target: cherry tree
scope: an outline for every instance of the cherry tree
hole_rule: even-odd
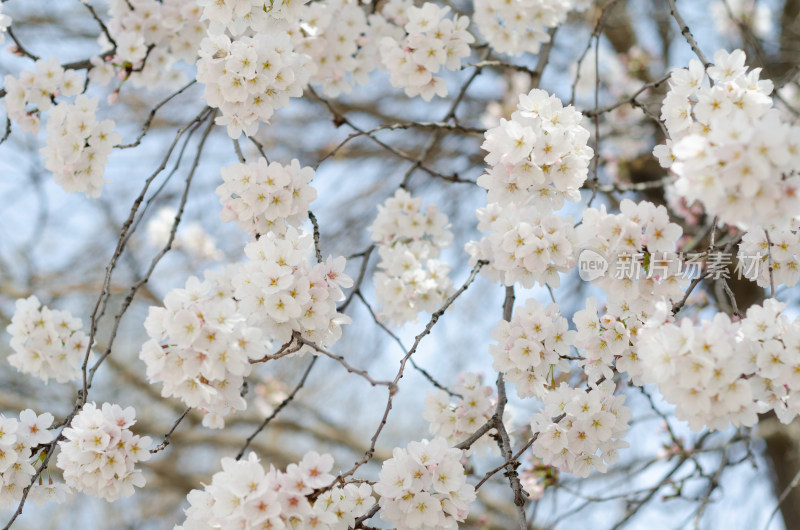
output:
[[[344,529],[349,528],[562,528],[585,520],[605,529],[657,521],[665,527],[800,526],[800,434],[800,333],[795,286],[800,278],[800,96],[797,83],[798,2],[581,0],[449,1],[375,0],[84,0],[44,3],[3,0],[0,4],[3,128],[0,146],[6,216],[0,223],[0,319],[5,327],[0,396],[0,498],[8,528],[51,521],[54,527],[119,527]]]

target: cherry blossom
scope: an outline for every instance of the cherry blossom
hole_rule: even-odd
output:
[[[151,439],[133,434],[130,428],[135,422],[135,411],[132,406],[124,409],[115,404],[105,403],[98,409],[95,403],[86,403],[68,426],[62,432],[63,439],[58,444],[60,451],[55,465],[63,471],[65,483],[72,488],[100,497],[110,502],[122,497],[133,495],[135,487],[144,487],[145,479],[141,471],[135,467],[136,462],[149,460]]]
[[[89,339],[83,331],[81,321],[66,311],[53,310],[41,304],[36,295],[25,299],[21,299],[16,302],[16,311],[7,330],[11,336],[10,344],[15,353],[8,357],[9,363],[20,372],[32,374],[47,383],[51,377],[61,384],[81,377],[80,366],[88,350]]]
[[[418,442],[410,442],[405,449],[395,448],[392,458],[385,461],[381,469],[379,480],[373,488],[380,496],[381,518],[395,525],[398,530],[416,529],[453,528],[467,517],[469,504],[475,497],[474,488],[466,482],[463,466],[460,462],[461,450],[449,448],[444,438],[437,437],[432,440],[424,439]]]
[[[779,229],[787,229],[800,208],[800,177],[795,173],[800,164],[800,130],[782,119],[781,112],[773,107],[770,95],[774,86],[771,81],[759,79],[761,68],[747,71],[745,54],[741,49],[729,53],[721,49],[714,56],[714,64],[706,73],[710,84],[705,83],[702,65],[696,60],[691,61],[688,69],[676,70],[670,78],[670,90],[663,102],[662,113],[671,141],[669,158],[662,151],[660,159],[679,177],[674,186],[677,194],[690,202],[701,202],[708,213],[719,217],[720,221],[743,228],[760,229],[773,225]]]

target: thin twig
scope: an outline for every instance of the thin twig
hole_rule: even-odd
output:
[[[170,438],[171,436],[182,421],[188,414],[193,407],[187,407],[164,436],[164,440],[155,448],[150,450],[150,453],[153,454],[157,453],[165,449],[170,443]]]
[[[152,123],[157,112],[160,109],[175,97],[181,94],[190,87],[196,83],[196,80],[193,80],[186,85],[170,95],[160,102],[151,110],[147,119],[144,124],[141,132],[133,142],[128,144],[122,144],[115,147],[118,149],[125,149],[138,146],[151,127]]]
[[[309,209],[308,215],[313,227],[313,237],[315,252],[317,263],[322,263],[322,256],[320,248],[320,232],[319,225],[316,218],[313,213]]]
[[[235,460],[240,460],[253,440],[295,397],[298,392],[304,385],[314,365],[319,357],[314,356],[311,360],[298,383],[293,390],[257,428],[245,441],[244,445],[237,455]]]
[[[771,253],[771,249],[772,245],[768,231],[766,229],[764,230],[767,242],[768,264],[769,279],[770,283],[770,297],[774,299],[775,293],[775,289],[774,278],[773,269],[774,271],[773,261]]]
[[[680,29],[681,34],[682,34],[694,53],[698,57],[705,68],[708,68],[711,64],[699,47],[693,35],[677,9],[675,0],[667,0],[670,9],[670,13],[677,23]]]
[[[778,511],[782,503],[786,500],[793,489],[797,487],[800,482],[800,471],[799,469],[790,482],[780,495],[777,503],[775,507],[771,513],[764,527],[764,530],[768,530],[771,523]]]

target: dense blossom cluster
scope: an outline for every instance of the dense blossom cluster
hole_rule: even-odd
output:
[[[221,169],[223,183],[215,190],[223,206],[221,217],[224,222],[235,221],[244,230],[252,234],[264,234],[268,232],[284,233],[287,224],[298,227],[307,219],[309,205],[317,196],[316,190],[309,185],[315,171],[309,167],[301,167],[296,158],[287,166],[276,162],[269,163],[262,157],[255,162],[244,164],[235,164]]]
[[[740,262],[739,268],[744,276],[754,281],[761,287],[770,287],[770,281],[776,286],[783,284],[789,287],[796,285],[800,276],[800,220],[794,219],[790,229],[781,230],[770,227],[765,230],[753,230],[745,233],[739,246],[738,258]]]
[[[780,229],[786,229],[800,209],[800,175],[795,174],[800,165],[800,127],[784,122],[781,111],[772,107],[772,81],[759,80],[760,67],[747,72],[744,52],[738,49],[731,53],[721,50],[714,55],[714,64],[705,71],[700,61],[692,60],[688,68],[675,70],[670,77],[670,89],[662,104],[662,117],[665,121],[670,139],[666,146],[657,147],[655,153],[665,167],[669,167],[679,177],[675,184],[676,191],[689,202],[700,201],[709,215],[718,216],[721,222],[753,229],[773,225]],[[705,84],[706,73],[713,84]]]
[[[521,94],[516,108],[509,121],[501,118],[499,125],[487,130],[482,148],[487,152],[485,159],[490,168],[477,180],[479,185],[488,190],[487,202],[506,206],[510,204],[525,205],[532,204],[543,210],[559,210],[565,200],[575,202],[581,199],[579,191],[588,174],[588,166],[593,151],[588,147],[589,131],[581,125],[583,117],[572,105],[565,107],[559,99],[543,90],[533,89],[527,94]]]
[[[3,102],[8,118],[19,125],[22,130],[26,132],[38,133],[41,121],[41,114],[51,109],[53,99],[56,95],[75,96],[82,92],[84,82],[82,76],[73,70],[64,70],[55,58],[38,60],[35,64],[35,71],[22,70],[17,78],[7,74],[4,79],[4,89],[7,93],[3,98]]]
[[[378,265],[379,271],[375,273],[376,296],[382,307],[382,314],[398,325],[415,320],[420,311],[435,312],[450,294],[452,286],[449,276],[450,266],[438,259],[441,249],[450,245],[453,235],[450,231],[447,217],[432,205],[421,211],[422,198],[413,198],[406,190],[398,189],[395,194],[378,207],[378,216],[369,228],[372,241],[376,242],[381,261]]]
[[[470,503],[476,498],[473,486],[467,483],[464,468],[461,462],[462,450],[450,448],[444,438],[438,437],[431,440],[411,441],[406,448],[394,448],[393,457],[384,462],[374,489],[380,496],[381,518],[394,525],[399,530],[457,528],[457,523],[466,520]]]
[[[655,303],[663,299],[678,299],[681,295],[683,264],[675,250],[682,235],[681,226],[671,222],[666,208],[646,201],[635,203],[629,199],[624,199],[620,204],[620,214],[608,214],[604,206],[586,209],[576,234],[579,248],[588,250],[605,259],[608,269],[600,276],[591,280],[608,294],[608,305],[615,309],[613,313],[621,317],[651,314]],[[701,273],[697,270],[689,273]]]
[[[31,480],[35,473],[35,461],[31,461],[34,448],[52,441],[53,436],[49,429],[55,417],[48,413],[38,415],[30,408],[21,412],[18,420],[0,415],[0,507],[8,506],[22,498],[23,490],[31,484]],[[35,484],[30,492],[30,496],[40,501],[63,501],[69,491],[68,487],[50,479],[47,484],[41,483]]]
[[[135,467],[137,462],[149,460],[151,439],[133,434],[130,428],[135,422],[135,411],[133,407],[123,408],[116,404],[104,403],[99,410],[94,403],[86,403],[62,433],[63,439],[58,444],[60,451],[57,458],[57,465],[63,472],[65,483],[75,489],[111,501],[132,495],[135,487],[144,487],[145,479],[141,471]]]
[[[10,346],[15,352],[7,358],[9,363],[19,371],[33,375],[47,382],[51,377],[61,383],[80,378],[81,374],[80,366],[88,348],[89,338],[83,333],[81,320],[73,317],[68,311],[53,310],[42,305],[35,295],[25,299],[17,299],[15,312],[7,329],[11,337]]]
[[[580,199],[579,188],[586,179],[592,152],[587,145],[589,133],[581,124],[582,116],[571,106],[564,107],[558,99],[537,88],[526,94],[521,94],[516,109],[509,120],[501,119],[499,125],[488,130],[482,146],[488,153],[485,159],[490,168],[478,180],[479,185],[488,190],[487,207],[478,209],[479,230],[488,234],[479,241],[466,244],[473,265],[481,258],[490,262],[481,272],[508,286],[518,282],[525,287],[532,287],[535,283],[559,286],[559,272],[569,271],[574,265],[575,234],[573,219],[548,212],[561,209],[565,200],[576,201]]]
[[[575,332],[568,330],[568,321],[559,314],[558,306],[553,303],[544,308],[536,299],[529,298],[523,307],[519,307],[514,311],[511,322],[502,319],[492,333],[492,337],[497,343],[490,346],[489,350],[493,358],[493,368],[504,375],[508,381],[514,383],[517,394],[523,397],[533,397],[542,398],[555,379],[557,370],[561,372],[568,372],[570,368],[569,362],[561,357],[568,356]]]
[[[524,53],[538,53],[542,43],[549,43],[550,37],[548,31],[564,22],[571,10],[583,10],[591,3],[587,0],[525,0],[510,2],[503,0],[476,0],[474,20],[481,34],[496,52],[514,56]]]
[[[348,484],[329,489],[323,493],[313,502],[308,499],[315,489],[327,487],[335,479],[330,473],[334,462],[333,458],[327,454],[321,455],[313,451],[306,454],[300,462],[289,464],[284,473],[272,467],[266,472],[254,453],[250,453],[247,459],[222,458],[222,470],[214,474],[212,481],[201,490],[192,490],[188,496],[190,506],[186,511],[187,518],[183,525],[175,528],[185,530],[202,530],[240,528],[311,528],[321,530],[344,530],[354,525],[356,518],[366,513],[374,503],[371,487],[367,484]]]
[[[604,473],[609,465],[615,465],[619,460],[619,449],[630,446],[622,439],[626,435],[632,413],[625,404],[625,395],[613,396],[615,386],[612,381],[605,381],[597,385],[591,386],[588,391],[571,387],[564,382],[543,396],[544,406],[543,412],[536,414],[531,423],[532,430],[539,433],[532,452],[546,464],[581,477],[587,477],[594,469]]]
[[[235,36],[242,35],[250,30],[254,33],[263,32],[274,29],[286,30],[291,24],[296,23],[304,11],[304,7],[310,0],[282,0],[278,2],[265,2],[261,0],[197,0],[197,4],[203,8],[202,18],[208,20],[210,25],[209,30],[210,34],[220,34],[226,31]]]
[[[327,261],[311,264],[314,248],[313,235],[290,226],[282,237],[271,232],[248,244],[244,250],[249,260],[231,272],[232,295],[239,301],[240,312],[248,317],[248,323],[263,330],[267,336],[277,344],[286,344],[291,340],[294,332],[318,346],[327,347],[338,341],[342,333],[342,325],[351,323],[350,317],[338,312],[336,303],[344,299],[342,288],[352,287],[352,279],[344,274],[345,258],[328,256]],[[305,345],[301,351],[316,353],[313,348]]]
[[[293,39],[297,49],[312,57],[308,67],[311,72],[310,83],[322,86],[325,96],[336,97],[342,93],[350,93],[354,84],[366,84],[369,79],[369,73],[380,64],[376,43],[384,36],[391,36],[400,41],[404,34],[402,29],[388,22],[382,15],[374,13],[367,16],[362,6],[351,0],[331,0],[323,3],[315,3],[311,6],[307,6],[303,15],[303,31],[294,33]]]
[[[590,297],[586,302],[585,308],[575,313],[573,320],[577,328],[573,344],[583,357],[579,363],[590,381],[604,377],[610,380],[614,376],[613,367],[621,372],[626,371],[634,383],[638,383],[638,378],[641,374],[640,359],[637,348],[633,342],[638,332],[649,313],[638,311],[631,315],[629,309],[630,305],[624,302],[622,306],[606,307],[606,314],[598,315],[598,304],[596,299]]]
[[[469,18],[465,16],[456,16],[452,19],[444,18],[450,10],[449,6],[441,7],[427,1],[420,7],[412,6],[407,8],[405,12],[407,20],[404,25],[406,36],[400,40],[386,35],[380,42],[380,53],[383,64],[389,70],[392,86],[404,89],[407,96],[412,97],[419,95],[428,102],[435,95],[442,97],[447,96],[447,87],[443,78],[435,75],[442,69],[455,70],[459,68],[462,58],[469,56],[470,52],[469,44],[474,42],[474,37],[468,32]]]
[[[83,192],[89,197],[96,198],[100,196],[104,180],[105,166],[113,147],[119,144],[122,136],[114,130],[115,123],[111,120],[97,121],[96,116],[98,99],[79,95],[74,104],[60,103],[51,109],[50,116],[47,126],[47,143],[40,151],[44,157],[46,168],[54,173],[54,179],[67,192]]]
[[[657,384],[665,399],[676,406],[675,417],[687,421],[693,430],[727,428],[729,424],[750,426],[757,422],[758,414],[773,409],[781,422],[788,423],[800,412],[800,365],[797,354],[800,349],[800,321],[790,322],[782,312],[786,305],[770,298],[761,306],[750,306],[744,319],[734,323],[725,313],[717,313],[711,321],[703,321],[698,329],[685,317],[680,324],[652,322],[640,330],[637,344],[642,358],[643,382]]]
[[[244,252],[251,259],[245,263],[225,268],[220,274],[206,272],[206,282],[190,277],[184,289],[175,289],[166,296],[163,308],[152,307],[144,324],[151,339],[143,345],[140,356],[147,366],[147,377],[153,383],[163,383],[162,395],[178,397],[188,405],[205,411],[204,425],[215,428],[224,427],[223,414],[247,408],[240,389],[251,368],[251,361],[265,357],[272,340],[279,344],[289,343],[294,332],[319,346],[329,346],[341,337],[341,325],[351,322],[349,317],[337,312],[336,303],[344,298],[341,288],[352,285],[352,280],[344,274],[345,259],[341,257],[312,265],[308,259],[313,253],[313,237],[290,226],[283,237],[271,232],[248,244]],[[305,346],[301,350],[314,353],[315,349]]]
[[[193,277],[189,278],[184,289],[174,289],[164,298],[164,307],[151,307],[144,324],[150,340],[141,347],[140,358],[146,363],[148,380],[153,384],[163,383],[161,394],[165,397],[179,397],[186,405],[206,411],[203,422],[206,426],[220,428],[224,425],[223,415],[233,410],[244,410],[247,404],[239,392],[245,378],[251,371],[250,360],[262,357],[266,350],[261,331],[247,323],[232,295],[231,288],[224,275],[209,275],[205,282]]]
[[[584,266],[593,260],[602,260],[606,265],[606,270],[582,271],[594,274],[585,278],[604,290],[607,296],[605,314],[598,314],[597,300],[589,298],[584,309],[574,315],[577,332],[574,344],[583,356],[581,365],[591,381],[603,376],[610,379],[613,374],[612,367],[628,372],[634,380],[640,375],[639,356],[633,342],[637,331],[656,311],[656,305],[664,300],[677,302],[683,294],[683,288],[688,281],[685,273],[700,274],[701,270],[683,270],[683,264],[675,250],[682,233],[680,226],[670,222],[666,208],[644,201],[637,203],[625,198],[620,204],[620,214],[608,214],[604,207],[587,209],[577,230],[578,247],[582,249],[579,266]]]
[[[479,260],[486,260],[490,263],[481,269],[481,273],[508,286],[518,283],[527,288],[533,287],[536,283],[557,287],[560,283],[559,273],[568,272],[574,267],[575,261],[576,238],[573,219],[554,213],[543,213],[534,206],[518,206],[513,203],[504,208],[498,203],[491,203],[485,208],[478,208],[477,213],[479,231],[488,234],[479,241],[467,242],[466,250],[470,255],[470,265],[475,266]]]
[[[369,483],[364,482],[360,483],[349,483],[342,486],[336,486],[322,493],[314,503],[314,509],[317,514],[316,520],[327,523],[318,525],[323,530],[348,530],[354,527],[357,518],[364,517],[376,502],[372,494],[373,490]],[[315,519],[311,517],[312,528]]]
[[[232,41],[226,34],[211,35],[203,40],[199,52],[200,58],[197,63],[197,81],[205,84],[204,98],[209,105],[220,109],[222,115],[216,118],[217,124],[226,126],[230,138],[237,138],[244,132],[248,137],[256,133],[260,121],[267,122],[276,109],[289,105],[289,97],[300,97],[308,81],[309,72],[305,66],[308,56],[294,52],[289,33],[275,31],[268,33],[258,33],[253,36],[243,36]]]
[[[89,74],[91,80],[102,85],[109,84],[116,70],[123,80],[128,80],[136,86],[151,89],[156,87],[173,88],[186,83],[186,72],[177,66],[181,60],[187,64],[194,64],[201,41],[206,35],[208,25],[200,19],[201,11],[197,3],[180,0],[108,0],[110,19],[107,24],[108,32],[117,45],[112,45],[104,34],[99,38],[104,50],[113,50],[114,54],[105,60],[102,55],[92,58],[93,67]]]
[[[451,397],[446,391],[441,390],[436,393],[429,392],[426,397],[423,418],[429,422],[429,431],[433,436],[444,438],[450,446],[454,446],[466,439],[490,419],[495,410],[497,400],[493,396],[493,390],[491,386],[482,385],[482,376],[468,372],[459,375],[459,381],[454,390],[458,394],[456,403],[451,403]],[[489,437],[482,437],[470,446],[470,451],[479,453],[497,446]]]

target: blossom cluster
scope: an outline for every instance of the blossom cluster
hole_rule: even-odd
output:
[[[788,287],[796,285],[800,276],[800,220],[795,219],[789,229],[777,230],[774,226],[763,230],[752,230],[745,233],[739,246],[738,258],[742,264],[741,269],[746,277],[756,282],[761,287],[770,287],[770,281],[776,286],[784,284]]]
[[[479,260],[486,260],[490,263],[481,269],[481,273],[508,286],[519,283],[526,288],[532,288],[536,283],[556,287],[560,285],[559,273],[571,271],[575,263],[576,238],[573,219],[554,213],[544,213],[534,206],[522,206],[512,203],[505,207],[497,203],[489,203],[486,208],[477,209],[478,228],[481,232],[489,234],[477,241],[467,242],[466,249],[470,256],[470,265],[475,266]]]
[[[674,70],[670,78],[670,89],[662,104],[662,117],[665,121],[670,140],[665,146],[658,146],[655,152],[664,167],[669,167],[679,177],[674,185],[678,194],[690,203],[697,201],[703,204],[707,213],[729,224],[752,229],[773,225],[780,229],[786,229],[800,209],[800,175],[795,174],[800,165],[800,128],[784,121],[781,111],[772,107],[772,100],[769,96],[774,86],[771,81],[759,79],[760,67],[747,72],[745,53],[739,49],[731,53],[721,50],[714,55],[714,64],[705,71],[700,61],[692,60],[687,69]],[[711,83],[705,84],[706,73]]]
[[[789,423],[800,411],[800,363],[795,356],[800,346],[800,320],[791,322],[782,313],[786,305],[770,298],[763,305],[750,307],[744,319],[734,322],[724,313],[717,313],[711,321],[703,321],[698,328],[686,317],[678,324],[652,322],[640,330],[637,344],[642,360],[643,382],[657,384],[665,399],[676,406],[675,417],[687,421],[693,430],[727,428],[729,424],[750,426],[758,422],[758,415],[772,409],[783,423]]]
[[[147,447],[153,442],[150,438],[133,434],[130,428],[135,422],[135,411],[133,407],[123,408],[116,404],[104,403],[99,410],[94,403],[86,403],[62,433],[63,439],[58,443],[59,449],[56,466],[63,471],[65,483],[75,489],[104,499],[110,502],[119,498],[133,495],[135,487],[144,487],[145,479],[141,471],[135,467],[137,462],[149,460],[151,455]]]
[[[416,320],[419,311],[435,312],[450,294],[452,286],[449,276],[450,266],[438,259],[441,249],[450,245],[453,236],[449,229],[448,218],[433,205],[421,210],[422,199],[413,197],[405,190],[399,189],[378,208],[378,216],[369,228],[372,241],[376,242],[381,261],[378,265],[379,270],[374,276],[377,298],[382,307],[381,311],[384,316],[399,325]]]
[[[570,11],[586,9],[590,3],[588,0],[524,0],[513,2],[502,0],[476,0],[474,20],[480,32],[496,52],[514,56],[524,53],[538,53],[542,44],[550,41],[549,30],[563,23]]]
[[[184,70],[177,67],[180,60],[188,64],[194,64],[201,41],[206,35],[208,25],[200,19],[201,11],[196,2],[186,2],[182,0],[109,0],[109,19],[107,28],[116,45],[111,44],[104,33],[99,40],[104,49],[114,51],[113,56],[93,56],[89,79],[105,87],[118,70],[121,80],[128,80],[135,86],[150,89],[157,87],[173,89],[186,83]]]
[[[568,321],[560,315],[558,306],[552,303],[545,307],[536,300],[530,297],[523,307],[517,307],[513,314],[511,322],[502,319],[492,333],[492,338],[498,343],[490,345],[489,351],[493,358],[493,368],[504,375],[507,381],[514,383],[518,395],[522,397],[532,397],[543,398],[556,376],[556,370],[567,373],[570,369],[569,362],[561,357],[568,356],[575,332],[568,330]]]
[[[53,98],[58,95],[75,96],[82,92],[84,83],[81,75],[73,70],[64,70],[55,58],[36,60],[35,71],[22,70],[17,78],[7,74],[4,79],[4,88],[6,92],[3,102],[8,118],[19,125],[22,130],[26,132],[38,133],[41,122],[41,114],[51,109]]]
[[[566,272],[574,266],[575,233],[573,220],[550,212],[561,209],[565,201],[580,200],[579,188],[586,179],[592,151],[587,144],[589,133],[581,124],[582,115],[571,106],[564,107],[559,99],[537,88],[521,95],[510,120],[501,119],[499,125],[488,130],[482,147],[488,153],[485,159],[490,168],[478,179],[478,184],[487,190],[487,207],[478,209],[479,230],[488,234],[479,241],[468,242],[466,249],[473,265],[479,260],[488,260],[490,264],[481,271],[494,280],[509,285],[519,282],[528,289],[536,283],[557,287],[560,283],[559,272]]]
[[[619,317],[640,316],[651,314],[655,303],[663,299],[678,300],[682,294],[681,262],[675,252],[677,244],[682,236],[682,228],[671,221],[666,207],[646,201],[635,203],[629,199],[624,199],[620,204],[620,214],[609,214],[603,205],[600,209],[590,208],[583,212],[583,218],[576,235],[580,249],[589,249],[605,259],[614,269],[592,281],[607,293],[609,306],[616,309],[611,311]]]
[[[676,301],[681,298],[686,279],[682,272],[682,263],[674,250],[682,234],[681,226],[670,222],[666,208],[644,201],[637,203],[625,198],[620,204],[620,214],[608,214],[604,207],[587,209],[577,230],[578,245],[582,249],[581,264],[595,257],[602,260],[610,270],[598,271],[598,276],[585,278],[605,291],[607,297],[604,314],[599,314],[597,301],[592,297],[587,300],[585,308],[575,313],[574,320],[577,330],[574,344],[584,358],[579,362],[591,381],[601,377],[612,378],[614,366],[620,371],[626,371],[635,382],[641,374],[640,359],[634,340],[638,329],[655,314],[657,304],[665,300]]]
[[[250,261],[224,268],[219,274],[207,271],[205,282],[193,277],[188,280],[184,289],[174,289],[165,298],[163,308],[152,306],[144,325],[151,340],[143,345],[140,356],[147,366],[147,378],[152,383],[163,383],[162,396],[180,398],[185,404],[206,411],[203,424],[216,429],[224,426],[223,415],[247,408],[240,392],[244,379],[251,371],[251,362],[266,356],[273,340],[277,345],[291,342],[294,331],[318,346],[329,346],[341,337],[341,325],[351,322],[349,317],[337,312],[336,303],[344,298],[341,288],[352,285],[352,280],[344,274],[345,259],[341,257],[310,266],[308,259],[313,251],[313,237],[290,226],[283,236],[270,232],[247,245],[245,252]],[[313,348],[305,346],[301,350],[315,352]]]
[[[222,2],[215,0],[197,0],[197,5],[203,8],[202,13],[202,18],[209,21],[209,33],[216,35],[227,31],[234,36],[239,36],[250,31],[255,34],[277,29],[284,30],[296,22],[304,12],[304,7],[310,0],[282,0],[278,2],[265,2],[261,0],[229,0]]]
[[[270,232],[247,245],[245,249],[248,261],[233,269],[230,278],[233,296],[238,300],[241,313],[247,316],[248,324],[262,329],[267,337],[277,344],[288,344],[292,339],[293,333],[297,332],[306,340],[322,347],[330,346],[342,336],[342,325],[352,322],[348,316],[338,312],[336,303],[344,299],[342,288],[352,287],[352,279],[344,273],[346,258],[328,256],[327,260],[312,265],[310,260],[314,253],[314,242],[311,234],[289,226],[283,236]],[[317,353],[312,347],[305,346],[299,351]]]
[[[429,431],[433,436],[444,438],[450,446],[454,446],[466,439],[490,419],[494,412],[496,405],[492,387],[482,384],[482,377],[477,374],[468,372],[460,375],[458,383],[455,387],[455,393],[458,394],[456,403],[451,403],[451,395],[442,389],[436,393],[429,392],[426,397],[423,418],[430,423]],[[496,446],[489,437],[481,437],[470,447],[470,451],[479,453]]]
[[[389,36],[383,37],[379,43],[382,62],[389,71],[392,86],[404,89],[407,96],[412,97],[419,95],[426,101],[430,101],[435,94],[442,97],[447,96],[447,88],[444,78],[434,75],[442,69],[455,70],[459,68],[462,58],[469,56],[470,52],[469,44],[474,42],[474,37],[468,32],[469,18],[465,16],[456,16],[452,19],[444,18],[450,10],[449,6],[442,7],[426,1],[421,7],[412,6],[407,8],[405,14],[408,20],[404,25],[406,36],[400,39]]]
[[[206,411],[202,424],[219,429],[224,426],[223,415],[233,410],[244,410],[247,404],[239,392],[245,378],[251,371],[250,360],[264,356],[266,350],[261,331],[247,323],[233,297],[229,281],[224,275],[209,275],[204,282],[193,276],[187,280],[185,288],[171,290],[164,299],[164,307],[151,307],[145,322],[145,328],[150,338],[142,347],[139,357],[145,362],[148,381],[152,384],[163,383],[161,394],[165,397],[178,397],[188,406]]]
[[[432,440],[412,441],[404,448],[394,448],[393,457],[384,462],[374,489],[380,496],[380,518],[394,525],[399,530],[456,528],[458,522],[463,522],[468,515],[469,505],[475,498],[474,487],[467,483],[464,468],[461,462],[462,450],[450,448],[444,438],[438,437]]]
[[[8,418],[0,414],[0,507],[5,507],[21,500],[25,488],[29,486],[36,471],[31,460],[34,448],[52,441],[53,436],[49,429],[55,417],[48,413],[38,415],[30,408],[21,412],[18,420],[14,418]],[[62,503],[70,489],[63,484],[50,479],[47,484],[42,482],[34,484],[30,492],[30,498],[43,502],[51,500]]]
[[[250,453],[247,459],[222,458],[222,470],[213,475],[211,483],[205,486],[203,490],[192,490],[188,495],[189,507],[186,511],[186,520],[183,525],[175,528],[182,530],[201,530],[239,528],[312,528],[322,530],[344,530],[354,525],[356,518],[366,514],[373,504],[372,489],[368,484],[349,484],[332,488],[322,493],[313,503],[308,499],[315,489],[327,487],[335,479],[330,473],[334,460],[328,453],[321,455],[313,451],[306,454],[300,462],[288,464],[285,473],[272,467],[266,472],[254,453]]]
[[[638,384],[641,373],[640,357],[637,346],[633,343],[638,331],[649,316],[649,309],[640,307],[631,315],[631,305],[636,306],[635,299],[618,306],[606,307],[606,313],[598,315],[598,304],[596,299],[589,297],[586,302],[585,308],[575,313],[573,319],[576,326],[574,345],[583,358],[578,362],[591,382],[602,377],[610,380],[614,374],[612,366],[621,372],[626,371],[634,383]]]
[[[100,196],[104,180],[105,165],[114,146],[119,144],[122,136],[114,130],[115,123],[111,120],[97,121],[96,116],[98,100],[80,94],[73,104],[61,103],[52,108],[47,125],[47,143],[40,151],[44,158],[46,168],[54,173],[54,179],[67,192],[83,192],[89,197],[96,198]]]
[[[506,206],[513,203],[521,206],[532,204],[543,210],[559,210],[565,200],[575,202],[580,200],[579,189],[586,179],[593,150],[588,147],[589,131],[581,125],[583,117],[572,105],[565,107],[559,99],[543,90],[533,89],[527,94],[520,94],[517,106],[510,120],[500,118],[500,124],[486,131],[482,147],[487,153],[485,160],[490,167],[478,180],[478,185],[488,190],[487,202]]]
[[[300,97],[308,81],[309,72],[305,65],[308,61],[308,56],[295,52],[289,34],[285,31],[259,32],[252,36],[243,36],[233,40],[223,33],[211,34],[202,41],[197,64],[197,81],[205,85],[204,99],[211,106],[220,109],[222,115],[216,118],[217,124],[226,126],[230,138],[237,138],[243,133],[250,137],[257,131],[260,121],[267,122],[276,109],[289,105],[289,97]]]
[[[312,57],[308,67],[311,72],[310,83],[321,86],[325,95],[329,97],[336,97],[342,93],[349,93],[355,83],[365,85],[369,79],[369,73],[380,64],[377,42],[386,35],[402,41],[404,31],[388,21],[380,13],[373,13],[367,16],[362,6],[351,0],[331,0],[305,7],[305,12],[302,16],[304,32],[295,32],[294,37],[296,49]]]
[[[625,395],[614,396],[614,382],[606,380],[598,385],[593,385],[586,391],[571,387],[564,382],[543,396],[544,406],[543,412],[536,414],[531,423],[532,430],[539,433],[533,448],[534,455],[546,464],[581,477],[587,477],[593,471],[605,472],[608,465],[615,465],[619,460],[619,449],[629,447],[623,439],[629,428],[628,422],[632,415],[630,408],[624,405]]]
[[[80,367],[87,350],[89,339],[83,331],[80,319],[74,317],[67,311],[54,310],[42,305],[35,295],[25,299],[19,299],[16,303],[16,310],[7,329],[11,337],[10,346],[15,352],[7,358],[11,366],[24,373],[28,373],[47,382],[52,378],[61,383],[79,379],[81,375]]]
[[[317,196],[316,190],[309,185],[315,171],[309,167],[301,167],[297,159],[293,159],[289,165],[283,165],[277,162],[268,163],[263,157],[254,162],[247,164],[235,164],[222,168],[221,172],[224,183],[215,190],[223,206],[221,217],[224,222],[235,221],[244,230],[255,235],[264,234],[268,232],[285,233],[286,225],[299,226],[307,219],[309,205]]]

